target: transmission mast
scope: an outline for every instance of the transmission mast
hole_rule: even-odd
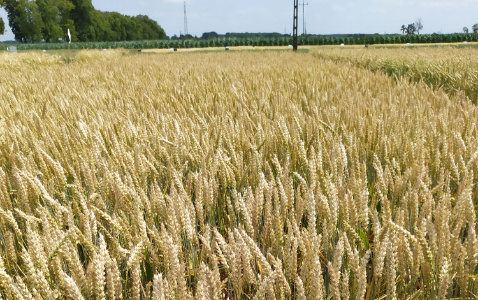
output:
[[[308,5],[309,5],[309,3],[305,3],[305,1],[303,0],[303,3],[301,4],[303,8],[303,35],[305,36],[307,32],[306,29],[305,14],[305,6]]]
[[[294,0],[294,10],[293,29],[293,51],[297,51],[298,45],[298,7],[299,5],[298,0]]]
[[[184,1],[184,35],[187,36],[188,34],[188,25],[187,21],[186,6],[186,1]]]

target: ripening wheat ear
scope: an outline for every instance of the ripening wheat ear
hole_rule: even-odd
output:
[[[234,235],[237,241],[236,245],[236,249],[240,254],[241,263],[242,267],[244,284],[252,284],[256,283],[255,273],[252,266],[253,262],[253,257],[249,248],[241,235],[238,230],[234,230]]]
[[[284,245],[285,251],[283,259],[285,268],[285,273],[288,278],[293,278],[297,277],[297,262],[298,242],[298,238],[294,235],[294,231],[289,221],[288,226],[289,230],[288,235],[284,237],[285,241]]]
[[[387,298],[395,300],[397,299],[396,290],[396,262],[397,258],[396,253],[396,248],[393,242],[394,241],[391,241],[388,246],[387,253],[386,273],[387,287]]]
[[[88,266],[87,274],[88,286],[91,292],[96,298],[100,299],[104,299],[105,297],[106,275],[105,270],[106,262],[108,255],[104,238],[101,233],[99,236],[99,249],[93,254],[93,258]]]
[[[141,296],[141,291],[143,288],[141,282],[141,273],[140,266],[139,262],[136,262],[132,265],[131,270],[131,276],[132,288],[131,299],[138,300],[140,300]]]
[[[447,259],[445,258],[440,271],[439,276],[439,284],[437,300],[444,300],[446,297],[448,292],[448,288],[450,284],[450,280],[449,267]]]
[[[80,300],[85,299],[84,298],[79,287],[78,287],[73,279],[64,272],[62,270],[60,273],[61,278],[60,279],[61,283],[64,287],[65,292],[66,296],[72,299],[78,299]]]
[[[259,248],[254,242],[247,234],[244,230],[240,229],[239,228],[239,232],[247,245],[249,247],[252,254],[260,264],[265,275],[270,274],[272,271],[271,267],[269,263]]]
[[[320,260],[321,250],[320,245],[321,237],[314,234],[309,239],[309,243],[307,246],[307,251],[311,254],[303,262],[300,268],[300,275],[303,280],[306,295],[307,299],[319,299],[323,298],[324,288],[324,283],[322,275],[322,265]]]
[[[7,186],[11,186],[10,185],[7,175],[4,170],[0,166],[0,208],[4,209],[5,210],[11,210],[12,208],[12,204],[10,200],[10,194],[8,190],[7,191]]]
[[[20,299],[25,299],[32,300],[37,298],[41,296],[35,291],[36,294],[35,295],[31,292],[23,281],[21,277],[17,276],[15,278],[16,284],[18,287],[19,294],[22,295],[17,298]]]
[[[155,276],[154,274],[153,285],[153,290],[152,299],[155,300],[166,300],[166,298],[164,290],[163,279],[162,274],[156,274]]]
[[[298,275],[295,281],[295,287],[297,291],[296,294],[297,300],[305,300],[307,299],[305,295],[305,291],[303,283],[300,277]]]
[[[39,294],[43,297],[47,298],[49,297],[53,297],[53,293],[49,286],[46,278],[44,273],[36,270],[29,254],[27,250],[23,248],[22,253],[22,258],[25,264],[26,278],[26,282],[29,288],[37,290]]]
[[[4,224],[7,225],[7,224],[13,228],[13,232],[19,237],[23,236],[22,235],[22,234],[16,220],[15,219],[12,213],[12,211],[8,210],[7,212],[0,208],[0,215]],[[7,254],[11,255],[15,253],[17,251],[12,251],[14,252],[8,252]],[[12,232],[8,230],[9,234],[12,234]],[[7,250],[14,250],[11,248]]]
[[[5,293],[9,299],[10,298],[12,297],[13,288],[13,280],[6,272],[4,267],[3,258],[0,257],[0,285],[5,292]]]
[[[38,232],[34,227],[27,223],[26,229],[27,237],[30,245],[29,250],[32,254],[32,259],[37,267],[38,266],[41,271],[46,274],[48,273],[48,259],[47,257],[41,241],[41,238]]]
[[[209,269],[205,263],[201,263],[201,264],[198,276],[199,277],[197,286],[196,299],[220,299],[220,296],[218,292],[215,288],[213,281],[214,276],[212,271]]]
[[[340,299],[341,296],[340,287],[341,270],[344,248],[344,243],[341,236],[339,240],[335,247],[333,261],[328,263],[328,268],[330,275],[332,290],[333,297],[336,299]]]
[[[275,297],[275,294],[273,286],[273,275],[275,274],[270,274],[264,278],[259,286],[253,299],[255,300],[266,299]]]
[[[354,274],[354,279],[356,282],[356,299],[361,299],[365,296],[367,285],[367,266],[369,263],[370,255],[371,251],[367,249],[367,251],[364,255],[360,260],[358,267]]]
[[[382,241],[379,241],[377,235],[377,240],[376,242],[377,246],[376,256],[374,260],[374,274],[377,278],[381,278],[383,274],[384,264],[387,251],[390,246],[389,236],[387,232]]]

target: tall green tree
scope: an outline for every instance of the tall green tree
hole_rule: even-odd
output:
[[[71,12],[75,7],[73,3],[69,0],[57,0],[58,2],[58,7],[60,19],[60,25],[62,29],[62,39],[67,42],[68,37],[67,33],[69,28],[71,36],[73,42],[78,40],[78,36],[75,25],[74,21],[71,16]]]
[[[146,40],[157,39],[164,39],[166,35],[164,31],[157,23],[157,22],[144,15],[138,15],[138,16],[131,18],[135,21],[136,21],[141,30],[141,35],[140,39]]]
[[[153,20],[146,16],[141,15],[134,17],[126,16],[113,12],[103,12],[95,10],[91,0],[0,0],[0,7],[4,7],[8,14],[8,20],[17,41],[22,42],[39,42],[43,40],[47,42],[57,42],[60,38],[66,41],[68,29],[70,30],[72,41],[114,41],[129,40],[162,39],[166,37],[164,30]],[[0,34],[4,33],[4,24],[0,18]]]
[[[114,32],[114,39],[112,40],[119,41],[123,41],[127,40],[127,36],[125,24],[126,17],[117,12],[104,12],[103,14],[104,18],[108,20],[110,27],[112,32]]]
[[[6,13],[8,14],[9,24],[14,34],[17,41],[23,43],[40,42],[43,37],[42,33],[44,25],[38,5],[35,1],[21,0],[6,0],[4,1]]]
[[[414,23],[417,34],[420,34],[420,32],[423,28],[422,20],[423,19],[419,18],[414,22],[416,23]]]
[[[96,35],[94,26],[93,22],[95,17],[95,9],[93,5],[91,0],[70,0],[74,7],[71,11],[70,16],[74,23],[77,32],[78,40],[83,41],[93,41],[96,39]]]
[[[92,25],[94,29],[94,38],[91,40],[98,41],[115,41],[117,40],[116,33],[112,31],[111,26],[109,20],[109,18],[107,18],[106,14],[100,11],[95,11],[93,15]]]
[[[407,35],[414,35],[415,33],[416,31],[417,33],[417,29],[415,25],[416,24],[409,24],[407,27],[407,31],[406,29]]]
[[[7,13],[10,27],[11,27],[12,32],[14,35],[16,40],[21,42],[23,39],[23,35],[21,31],[20,20],[21,11],[19,3],[17,1],[7,0],[6,1],[2,1],[2,5],[5,9]]]
[[[477,23],[473,25],[472,28],[473,33],[478,33],[478,23]]]
[[[0,17],[0,35],[3,35],[5,32],[5,24],[4,20]],[[0,0],[0,7],[3,7],[4,5],[4,0]]]
[[[0,35],[3,35],[5,32],[5,24],[3,19],[1,17],[0,20]]]
[[[406,28],[405,25],[402,25],[400,30],[402,31],[402,35],[403,33],[404,35],[407,30],[407,26]]]
[[[60,16],[58,6],[56,0],[36,0],[41,17],[44,25],[42,32],[43,37],[46,42],[57,42],[59,38],[61,38],[63,34],[62,29],[60,23]]]

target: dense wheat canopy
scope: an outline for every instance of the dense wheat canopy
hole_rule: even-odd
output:
[[[441,46],[418,49],[397,48],[385,49],[370,48],[333,50],[329,49],[315,51],[314,55],[327,59],[343,62],[349,62],[353,64],[367,68],[373,71],[381,71],[391,76],[407,79],[417,82],[422,81],[433,87],[440,87],[448,93],[452,95],[459,93],[465,93],[476,105],[478,102],[478,61],[477,50],[472,48],[457,48],[445,47]]]
[[[59,57],[33,54],[0,54],[0,293],[7,299],[152,299],[327,299],[377,299],[384,296],[388,299],[441,299],[478,296],[477,269],[478,110],[464,93],[449,94],[421,83],[412,83],[406,78],[393,78],[357,65],[316,55],[283,52],[185,53],[129,55],[121,51],[82,52],[68,65]]]

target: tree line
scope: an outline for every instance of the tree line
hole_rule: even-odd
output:
[[[155,21],[144,15],[132,16],[126,16],[116,12],[103,12],[95,9],[91,0],[0,0],[0,6],[6,10],[9,24],[16,40],[21,43],[56,42],[60,40],[68,41],[68,30],[70,30],[72,42],[111,41],[153,40],[164,39],[166,35],[163,29]],[[4,21],[0,17],[0,34],[4,34],[5,26]]]
[[[292,44],[292,37],[271,38],[230,38],[192,39],[171,39],[132,41],[110,42],[92,42],[74,43],[70,45],[63,43],[53,43],[21,44],[17,45],[18,50],[55,50],[68,48],[75,49],[113,49],[117,48],[132,49],[156,49],[161,48],[165,49],[178,48],[195,48],[237,46],[287,46]],[[425,43],[434,44],[439,43],[474,42],[478,42],[478,33],[456,33],[454,34],[437,34],[403,35],[398,34],[388,35],[381,35],[377,34],[371,35],[335,36],[323,36],[315,35],[299,36],[298,41],[299,45],[338,45],[343,44],[347,45],[382,44],[406,44]],[[9,45],[5,44],[0,46],[0,50],[6,49]],[[459,47],[475,47],[470,45],[460,45]]]

